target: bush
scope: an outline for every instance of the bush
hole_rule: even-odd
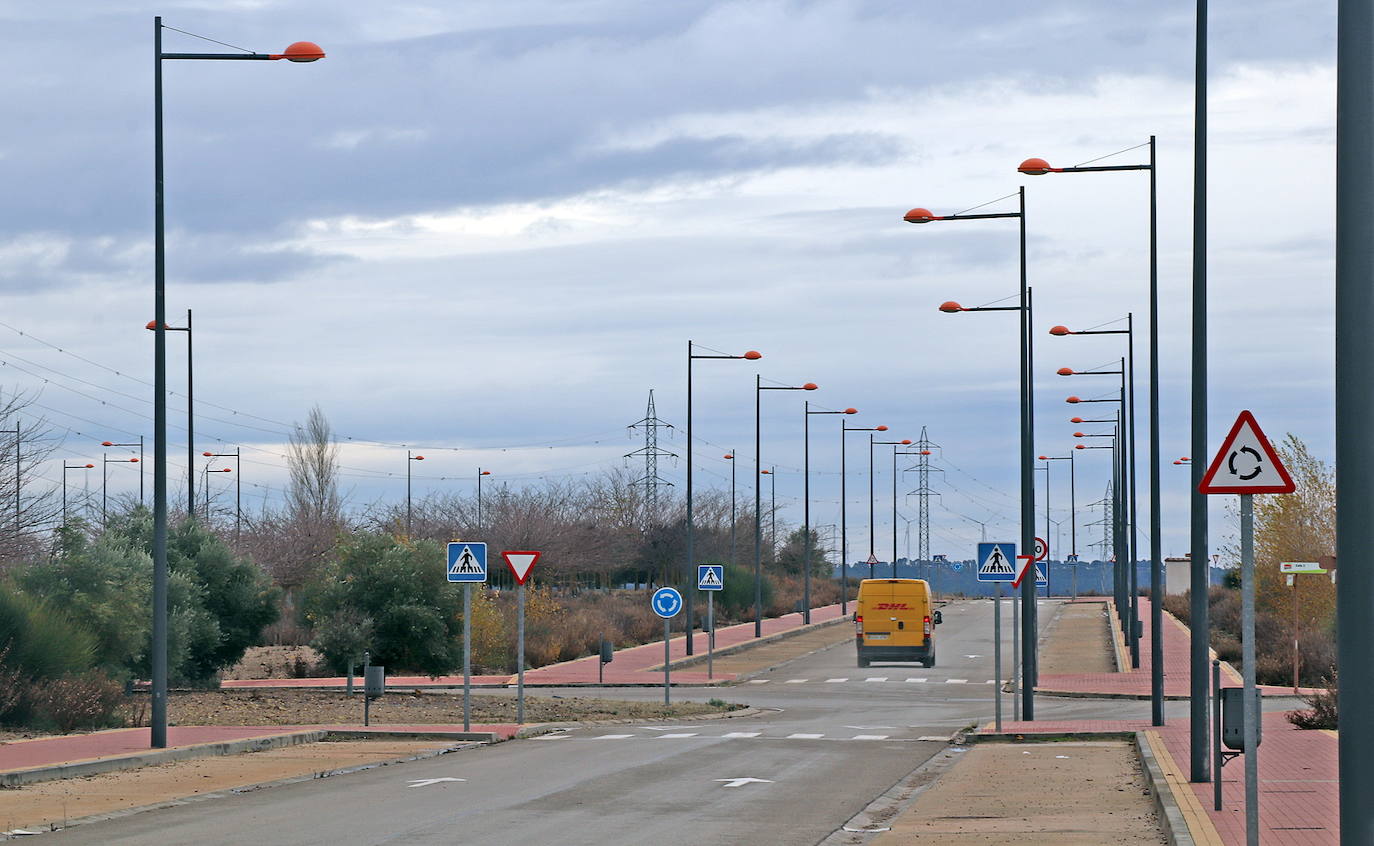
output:
[[[726,564],[724,572],[724,587],[717,594],[715,605],[718,618],[725,618],[717,621],[723,624],[727,620],[741,621],[753,618],[753,612],[755,595],[755,578],[753,568],[742,565]],[[761,581],[762,605],[766,610],[773,604],[774,584],[768,573],[763,573]]]
[[[92,671],[79,675],[72,675],[40,682],[28,693],[29,705],[37,718],[51,722],[60,732],[67,733],[80,729],[96,729],[123,724],[117,715],[124,700],[122,685],[101,671]]]
[[[1338,728],[1338,682],[1336,670],[1332,670],[1328,677],[1323,678],[1323,689],[1302,697],[1307,704],[1312,707],[1308,710],[1298,710],[1286,713],[1288,721],[1300,729],[1325,729],[1334,730]]]

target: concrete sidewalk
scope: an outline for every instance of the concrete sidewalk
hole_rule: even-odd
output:
[[[800,612],[762,621],[762,638],[755,640],[753,622],[719,628],[716,633],[716,654],[772,639],[786,637],[826,624],[834,624],[841,616],[839,604],[812,609],[810,626],[804,624]],[[604,667],[604,684],[608,686],[661,685],[664,649],[662,640],[614,651],[614,661]],[[528,670],[524,674],[526,686],[598,685],[600,656],[587,657]],[[707,634],[696,632],[693,666],[671,672],[673,685],[701,685],[734,681],[734,673],[715,673],[709,677],[704,662],[707,652]],[[347,680],[343,677],[325,678],[244,680],[223,681],[222,689],[269,688],[344,688]],[[411,689],[462,687],[462,675],[432,677],[423,676],[387,676],[388,687]],[[517,683],[517,675],[473,675],[472,685],[482,687],[506,687]],[[677,634],[670,641],[670,661],[675,665],[687,659],[685,635]],[[360,677],[354,684],[361,687]]]

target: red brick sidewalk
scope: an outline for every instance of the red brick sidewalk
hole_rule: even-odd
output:
[[[613,661],[604,668],[605,684],[662,684],[663,647],[662,640],[652,643],[616,650]],[[525,683],[530,685],[597,684],[599,656],[588,657],[525,671]],[[344,677],[302,679],[231,680],[222,683],[222,688],[279,688],[342,687],[347,683]],[[401,688],[462,686],[462,675],[432,678],[423,676],[387,676],[387,686]],[[672,671],[671,676],[674,684],[701,684],[734,680],[734,673],[717,673],[710,679],[703,663],[687,669]],[[752,622],[717,629],[715,649],[720,650],[753,640],[753,626]],[[802,614],[794,613],[762,621],[762,632],[764,637],[802,628]],[[840,606],[836,604],[812,609],[812,625],[840,618]],[[512,685],[516,683],[516,675],[472,676],[472,684],[488,686]],[[671,661],[678,662],[685,658],[686,638],[678,633],[670,642]],[[704,661],[706,654],[706,635],[698,631],[695,636],[696,656]],[[361,687],[361,678],[354,683]]]
[[[0,744],[0,772],[84,761],[95,759],[136,755],[148,752],[151,746],[150,728],[131,728],[17,741]],[[168,747],[175,748],[236,740],[284,735],[306,730],[324,728],[335,730],[364,730],[362,725],[332,725],[328,726],[260,726],[238,727],[216,726],[173,726],[168,728]],[[372,725],[366,729],[373,731],[430,732],[461,732],[464,728],[459,724],[412,726]],[[474,732],[492,732],[504,740],[512,737],[521,727],[514,724],[472,725]]]

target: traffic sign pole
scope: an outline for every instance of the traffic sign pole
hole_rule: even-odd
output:
[[[670,705],[670,618],[664,617],[664,702],[665,706]]]
[[[995,723],[996,731],[1000,733],[1002,729],[1002,653],[1001,616],[1002,595],[1001,582],[994,583],[995,590],[993,627],[994,637],[994,693]]]
[[[472,585],[467,583],[464,587],[464,600],[463,604],[464,622],[463,666],[464,670],[463,706],[464,718],[464,731],[470,731],[471,719],[471,703],[470,699],[471,677],[471,655],[472,621],[471,607]]]
[[[521,582],[517,587],[518,626],[517,631],[517,723],[524,723],[524,678],[525,656],[525,585]]]
[[[1254,641],[1255,619],[1255,578],[1253,528],[1253,494],[1241,494],[1240,499],[1241,537],[1242,622],[1243,693],[1246,838],[1247,846],[1259,846],[1258,745],[1257,727],[1260,714],[1255,694],[1256,690],[1255,671],[1256,650]],[[1220,779],[1220,772],[1213,776]]]
[[[709,630],[708,635],[708,680],[713,680],[713,656],[715,635],[714,616],[714,592],[708,592],[708,610],[707,617]]]

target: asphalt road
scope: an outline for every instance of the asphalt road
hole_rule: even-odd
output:
[[[673,689],[675,699],[720,697],[767,709],[752,717],[667,724],[598,726],[473,749],[419,762],[205,800],[77,827],[42,838],[56,844],[386,844],[390,843],[537,844],[813,844],[823,840],[905,776],[945,748],[954,730],[993,718],[991,604],[976,602],[948,605],[938,633],[938,667],[878,663],[860,670],[849,643],[800,658],[751,682],[723,689]],[[1039,717],[1104,716],[1104,704],[1120,717],[1148,714],[1148,703],[1040,698],[1036,703]],[[660,689],[606,690],[607,698],[639,699],[662,696]],[[1042,607],[1042,621],[1050,618],[1053,602]]]

